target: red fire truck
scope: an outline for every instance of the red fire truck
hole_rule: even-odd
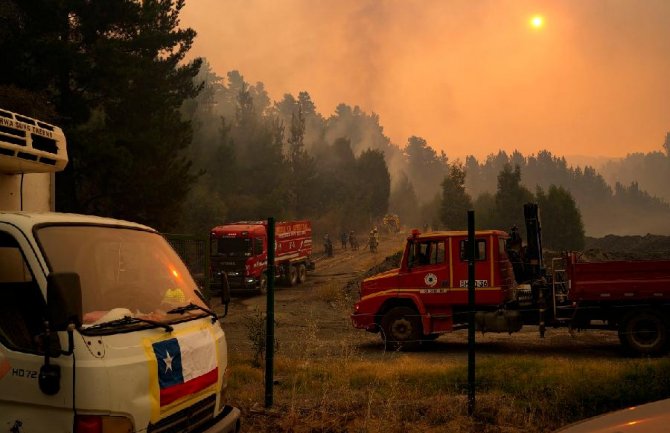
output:
[[[546,326],[564,326],[576,329],[608,329],[618,331],[621,344],[632,353],[656,356],[667,351],[670,326],[670,261],[626,261],[591,263],[581,262],[575,252],[553,260],[549,271],[543,267],[539,219],[536,205],[530,204],[525,207],[528,242],[522,249],[518,234],[495,230],[477,231],[475,237],[475,278],[476,328],[483,332],[517,332],[525,325],[538,325],[540,336],[544,336]],[[380,332],[383,340],[394,348],[415,349],[424,341],[436,338],[439,334],[468,327],[468,287],[467,232],[461,231],[434,232],[422,234],[415,230],[407,240],[399,268],[366,279],[361,283],[360,298],[351,317],[354,326],[372,332]]]
[[[263,294],[267,292],[267,248],[268,244],[267,233],[267,221],[242,221],[215,227],[211,230],[212,251],[211,264],[214,288],[221,280],[224,272],[231,289],[257,290]],[[312,248],[312,231],[310,221],[301,221],[275,222],[275,277],[280,279],[290,287],[306,281],[307,270],[314,270],[314,264],[311,260]]]

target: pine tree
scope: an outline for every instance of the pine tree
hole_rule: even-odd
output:
[[[563,188],[551,185],[546,195],[541,187],[537,187],[536,198],[541,214],[541,221],[543,244],[545,248],[561,251],[574,251],[583,249],[585,242],[585,236],[584,227],[580,211],[577,207],[575,201],[570,192]]]
[[[288,162],[290,169],[289,189],[288,192],[293,211],[296,218],[305,218],[313,212],[317,211],[316,198],[318,184],[314,160],[306,151],[304,146],[305,124],[305,118],[303,114],[303,110],[301,104],[296,104],[296,109],[292,114],[290,132],[288,140],[289,152]]]
[[[380,218],[386,213],[388,209],[390,190],[390,175],[382,151],[369,149],[361,154],[356,163],[357,170],[358,186],[356,193],[358,206],[361,210],[365,211],[374,219]]]
[[[520,228],[524,226],[523,205],[524,204],[533,200],[533,196],[531,192],[521,184],[521,171],[519,166],[515,166],[513,170],[510,165],[506,164],[498,176],[498,187],[495,196],[495,210],[493,215],[495,227],[489,227],[508,231],[511,227],[516,226]]]
[[[466,174],[463,165],[458,163],[454,163],[449,165],[449,173],[444,179],[442,183],[442,198],[440,206],[440,220],[444,227],[449,230],[462,230],[467,229],[467,211],[471,209],[473,205],[471,197],[465,192],[465,182]]]
[[[0,49],[3,53],[3,67],[0,73],[0,85],[12,84],[45,96],[53,105],[68,138],[70,162],[64,173],[58,175],[57,209],[98,214],[136,220],[168,230],[175,223],[182,202],[194,179],[189,160],[183,153],[192,140],[190,123],[182,121],[179,110],[184,100],[196,95],[200,87],[192,83],[202,61],[183,62],[195,36],[193,29],[179,29],[179,15],[185,0],[112,0],[100,2],[77,0],[58,2],[43,0],[14,2],[18,25],[11,27],[10,36],[0,41]]]
[[[389,200],[389,209],[398,215],[403,226],[412,227],[418,227],[423,226],[419,217],[419,203],[413,185],[409,180],[405,173],[401,172],[392,189]]]

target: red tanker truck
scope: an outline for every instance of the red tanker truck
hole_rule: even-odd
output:
[[[267,221],[241,221],[214,227],[211,231],[211,263],[213,287],[221,281],[224,272],[231,289],[256,290],[263,294],[267,292],[267,248],[268,244],[267,233]],[[285,284],[292,286],[305,281],[307,270],[314,270],[314,264],[311,260],[312,248],[312,231],[310,221],[297,221],[275,222],[275,277],[281,279]]]
[[[622,345],[630,352],[645,355],[660,355],[668,349],[668,334],[670,330],[670,260],[601,262],[595,263],[582,262],[575,252],[553,260],[549,271],[543,267],[539,217],[536,204],[526,204],[525,209],[528,243],[522,248],[518,234],[495,230],[477,231],[475,235],[475,278],[476,328],[483,332],[517,332],[525,325],[537,325],[542,337],[547,326],[577,329],[606,329],[617,331]],[[354,326],[372,332],[380,332],[383,340],[395,348],[415,349],[424,341],[433,339],[443,333],[468,327],[468,287],[467,232],[451,231],[424,233],[414,230],[407,240],[399,268],[366,279],[361,283],[360,298],[351,317]]]

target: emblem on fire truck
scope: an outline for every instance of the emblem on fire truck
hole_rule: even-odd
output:
[[[429,273],[425,275],[424,280],[425,284],[428,286],[432,287],[436,285],[437,283],[437,276],[433,273]]]

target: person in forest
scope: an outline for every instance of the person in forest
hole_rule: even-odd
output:
[[[332,242],[330,238],[328,233],[326,233],[324,237],[324,248],[326,256],[331,257],[333,256],[333,251]]]
[[[348,236],[346,231],[343,231],[341,234],[341,241],[342,249],[346,250],[347,248]]]
[[[375,230],[374,229],[370,231],[369,238],[369,247],[371,252],[375,252],[377,251],[378,241],[377,234]]]
[[[351,230],[348,237],[349,239],[351,250],[358,250],[358,245],[357,240],[355,236],[355,232],[352,230]]]

